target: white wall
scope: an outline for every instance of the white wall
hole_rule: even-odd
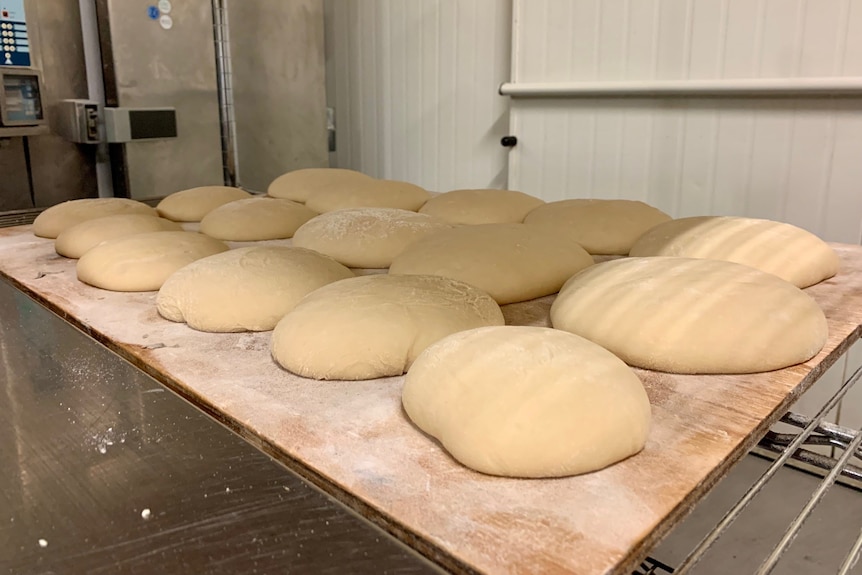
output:
[[[510,186],[551,200],[567,197],[624,197],[645,200],[676,216],[703,214],[732,214],[779,219],[805,227],[830,240],[858,243],[862,232],[862,98],[819,98],[678,98],[515,100],[512,105],[512,131],[520,139],[510,158]],[[515,0],[513,82],[608,80],[701,79],[814,76],[862,76],[862,0]]]
[[[337,148],[330,165],[356,169],[373,176],[410,181],[434,191],[468,187],[505,187],[506,176],[506,151],[498,142],[508,131],[508,101],[497,93],[498,86],[508,79],[510,67],[511,0],[326,0],[327,100],[336,110]]]

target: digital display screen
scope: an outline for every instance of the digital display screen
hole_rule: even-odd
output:
[[[129,112],[129,119],[131,135],[131,139],[169,138],[177,136],[176,114],[174,110],[134,110]]]
[[[40,93],[38,76],[34,75],[17,74],[13,75],[7,72],[3,74],[3,96],[5,113],[4,122],[11,123],[39,122],[44,119]]]

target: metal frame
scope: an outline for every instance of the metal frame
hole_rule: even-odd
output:
[[[0,70],[0,89],[5,90],[3,79],[7,76],[14,77],[28,76],[30,77],[35,76],[38,85],[41,116],[40,120],[18,120],[10,121],[8,118],[8,112],[6,104],[5,97],[0,97],[0,125],[5,127],[28,126],[40,126],[48,124],[47,112],[44,102],[43,96],[45,92],[42,77],[42,73],[38,70],[32,68],[18,67],[5,67]]]
[[[861,365],[822,406],[815,416],[809,417],[789,412],[782,417],[782,422],[801,429],[800,433],[779,433],[771,431],[766,434],[755,451],[765,454],[777,455],[771,465],[689,554],[678,568],[673,569],[651,558],[647,559],[633,575],[668,573],[679,575],[689,574],[710,548],[725,532],[754,498],[784,465],[815,471],[822,470],[823,479],[786,530],[778,543],[756,571],[757,575],[765,575],[772,572],[794,540],[806,521],[829,489],[838,481],[862,490],[862,467],[850,463],[854,457],[862,463],[862,429],[854,430],[824,421],[825,417],[862,377]],[[862,552],[862,520],[860,520],[860,534],[846,554],[837,575],[847,575],[859,560]],[[827,445],[843,452],[837,457],[829,457],[804,449],[802,445]]]

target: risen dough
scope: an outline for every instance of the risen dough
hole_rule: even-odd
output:
[[[589,253],[597,255],[626,255],[639,237],[648,230],[655,226],[671,219],[667,214],[640,201],[591,199],[574,199],[548,203],[535,209],[525,217],[524,222],[533,225],[568,227],[574,233],[577,240]]]
[[[433,215],[454,224],[517,223],[521,223],[529,212],[545,203],[542,200],[518,191],[490,189],[464,189],[447,192],[429,199],[419,212]]]
[[[642,384],[632,370],[613,354],[581,337],[548,328],[507,326],[475,329],[446,337],[426,349],[408,371],[401,400],[409,417],[419,428],[437,439],[458,461],[471,468],[489,474],[516,477],[558,477],[595,471],[639,452],[646,444],[650,423],[650,403]]]
[[[92,248],[79,259],[76,267],[78,280],[103,289],[114,291],[154,291],[159,289],[167,278],[177,270],[194,261],[213,254],[228,250],[228,246],[222,242],[198,233],[182,231],[162,231],[145,233],[108,240]]]
[[[203,186],[175,192],[161,200],[156,208],[161,216],[176,222],[199,222],[211,211],[220,206],[233,201],[250,198],[251,194],[238,188],[219,186]]]
[[[348,266],[358,268],[387,268],[392,260],[414,242],[434,232],[451,228],[449,224],[435,217],[404,210],[388,208],[355,208],[326,213],[309,221],[296,231],[292,245],[309,248],[328,255]]]
[[[55,249],[58,254],[70,258],[79,258],[89,250],[103,241],[141,233],[159,231],[179,231],[183,228],[178,224],[165,219],[143,214],[121,214],[88,220],[75,225],[61,232],[55,241]]]
[[[551,309],[553,327],[580,335],[606,348],[631,365],[656,370],[681,373],[745,373],[774,370],[806,361],[818,353],[826,342],[827,326],[825,316],[814,300],[795,286],[775,276],[747,266],[718,260],[655,257],[622,259],[598,264],[573,277],[562,289]]]
[[[310,208],[321,213],[350,208],[371,207],[380,207],[395,208],[416,211],[426,202],[430,195],[427,191],[420,187],[407,182],[388,180],[369,179],[334,183],[318,189],[307,199],[306,205]]]
[[[288,238],[292,236],[299,227],[318,214],[300,204],[289,200],[264,197],[256,197],[231,202],[214,209],[205,216],[200,225],[200,232],[218,239],[232,241],[255,241]]]
[[[455,278],[487,291],[500,305],[532,299],[555,293],[570,276],[593,263],[593,259],[571,236],[567,229],[556,227],[546,228],[521,224],[484,224],[456,228],[436,233],[416,242],[394,259],[390,268],[390,274],[427,274]]]
[[[268,188],[268,195],[272,197],[289,199],[299,202],[304,202],[319,189],[334,184],[346,185],[353,182],[371,180],[369,176],[353,170],[334,168],[307,168],[293,171],[284,174],[273,181]]]
[[[812,233],[789,224],[766,220],[738,217],[690,217],[667,222],[652,228],[633,245],[630,256],[672,256],[724,260],[744,264],[774,274],[802,288],[812,285],[835,275],[839,266],[838,256],[826,243]]]
[[[227,251],[198,260],[180,269],[168,278],[159,290],[157,305],[159,314],[172,321],[185,322],[194,329],[211,332],[268,331],[307,294],[326,284],[353,276],[352,272],[331,258],[306,249],[291,247],[256,246]]]
[[[462,330],[489,325],[502,325],[504,321],[501,310],[487,294],[462,282],[433,276],[403,276],[373,275],[339,281],[312,292],[278,323],[272,337],[272,354],[276,361],[285,368],[300,375],[317,379],[361,380],[402,374],[426,347],[445,336]]]
[[[64,230],[77,224],[88,220],[118,214],[142,214],[155,216],[156,212],[153,208],[135,200],[123,198],[93,198],[67,201],[48,208],[37,216],[33,224],[33,232],[36,236],[54,239]]]

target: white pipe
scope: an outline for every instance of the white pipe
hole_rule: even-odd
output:
[[[81,19],[83,43],[88,90],[88,98],[98,103],[100,107],[104,108],[105,102],[104,83],[102,69],[101,48],[99,38],[95,0],[79,0],[79,6]],[[100,122],[99,131],[101,140],[96,149],[96,172],[98,193],[99,197],[110,197],[114,196],[108,147],[105,142],[104,125]]]
[[[515,98],[582,97],[609,96],[710,96],[743,95],[761,96],[803,94],[834,95],[862,95],[862,77],[800,77],[796,78],[771,78],[645,81],[605,81],[514,83],[503,83],[499,89],[499,94]]]

